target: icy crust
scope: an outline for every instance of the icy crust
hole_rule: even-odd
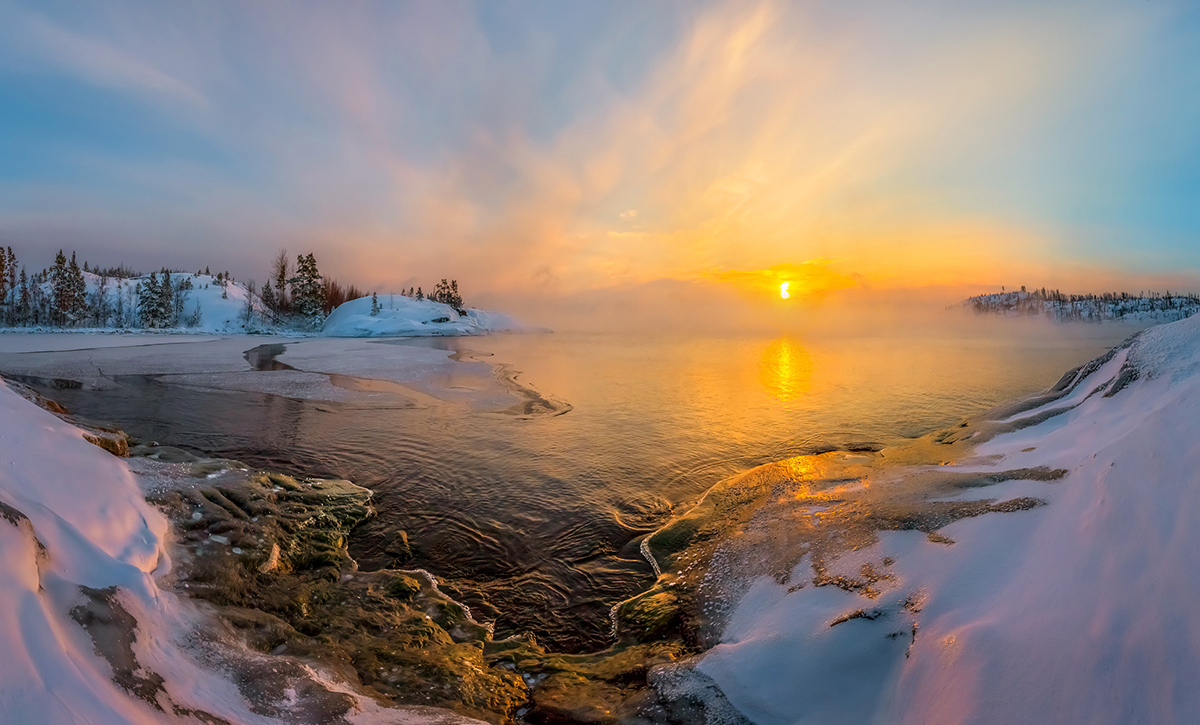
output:
[[[370,296],[346,302],[334,310],[325,321],[321,333],[333,337],[375,337],[477,335],[498,332],[525,332],[534,331],[502,313],[470,309],[461,314],[448,305],[427,300],[417,300],[401,295],[386,295],[377,297],[380,307],[375,315],[371,315],[373,302]]]
[[[804,457],[758,469],[712,493],[687,525],[675,522],[647,542],[669,580],[691,603],[691,615],[712,649],[687,663],[658,669],[649,679],[665,697],[705,704],[710,722],[837,723],[1191,722],[1200,720],[1200,694],[1193,682],[1200,665],[1200,617],[1195,616],[1200,580],[1190,575],[1200,561],[1200,399],[1200,318],[1195,317],[1142,332],[1108,354],[1070,373],[1044,396],[931,436],[904,450]]]
[[[168,521],[143,500],[138,481],[125,462],[86,440],[84,432],[23,399],[0,381],[0,643],[5,655],[0,661],[0,718],[7,722],[123,724],[177,722],[233,723],[316,722],[390,723],[478,723],[448,711],[425,707],[389,708],[357,693],[347,684],[302,663],[267,657],[241,647],[235,638],[223,637],[194,606],[157,586],[173,574],[167,553]]]

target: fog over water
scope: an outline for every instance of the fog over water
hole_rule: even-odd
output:
[[[396,565],[383,551],[398,529],[407,532],[414,556],[403,565],[423,567],[447,581],[445,588],[472,606],[479,618],[495,620],[497,636],[531,630],[550,647],[580,651],[606,645],[609,606],[653,583],[653,571],[638,553],[638,541],[721,479],[759,464],[821,449],[894,444],[1052,384],[1064,373],[1135,331],[1130,326],[1044,326],[1028,321],[997,321],[968,328],[913,325],[914,329],[832,336],[570,333],[390,341],[372,344],[433,347],[455,353],[456,362],[429,387],[442,401],[376,395],[370,401],[319,402],[257,392],[214,392],[168,377],[119,377],[118,351],[103,366],[118,384],[110,390],[55,390],[51,394],[80,415],[116,422],[134,435],[300,474],[343,477],[377,491],[378,516],[356,531],[350,550],[365,568]],[[490,384],[492,367],[558,404],[559,408],[531,413],[457,403],[455,397]],[[297,369],[323,370],[301,357]],[[277,375],[266,371],[236,375]]]

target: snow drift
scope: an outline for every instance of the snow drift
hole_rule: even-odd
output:
[[[448,305],[427,300],[418,300],[400,295],[378,296],[380,308],[376,315],[372,315],[372,297],[365,297],[346,302],[334,310],[325,321],[322,330],[323,334],[332,337],[360,337],[477,335],[499,332],[531,331],[506,314],[470,309],[461,314]]]
[[[264,707],[251,705],[235,683],[239,676],[229,664],[266,656],[244,651],[224,656],[221,643],[200,627],[203,616],[187,601],[157,587],[156,580],[170,571],[167,547],[168,521],[144,501],[137,479],[125,462],[83,439],[84,432],[25,400],[0,380],[0,649],[0,721],[16,723],[117,725],[174,722],[276,723],[314,721],[292,710],[297,693],[319,687],[352,695],[358,704],[339,721],[359,723],[479,723],[445,711],[428,708],[385,708],[309,667],[310,682],[296,684],[268,709],[282,713],[279,719],[263,715]]]
[[[727,699],[712,699],[711,717],[720,712],[764,725],[792,723],[1010,723],[1027,722],[1156,723],[1200,721],[1200,691],[1193,682],[1200,669],[1200,578],[1195,576],[1200,553],[1200,316],[1141,332],[1128,343],[1065,377],[1054,393],[1010,408],[996,423],[1008,430],[976,446],[970,458],[940,466],[911,467],[902,477],[935,470],[985,474],[1005,469],[1066,471],[1047,480],[1006,480],[981,488],[963,487],[956,500],[1017,497],[1039,503],[1024,510],[966,517],[937,529],[937,537],[918,530],[881,531],[874,546],[843,552],[828,573],[849,582],[868,566],[889,574],[873,581],[871,594],[816,582],[808,553],[792,571],[789,582],[762,575],[738,591],[718,644],[682,671],[658,673],[659,690],[698,694],[715,684]],[[795,528],[804,511],[796,519],[757,525]]]

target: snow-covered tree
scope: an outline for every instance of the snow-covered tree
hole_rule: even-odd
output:
[[[174,326],[180,325],[184,320],[184,314],[187,300],[191,291],[194,287],[191,276],[184,276],[176,283],[173,300],[173,314]]]
[[[50,269],[51,300],[52,308],[49,323],[60,326],[66,323],[67,316],[72,306],[72,286],[70,281],[66,257],[60,248]]]
[[[263,305],[267,310],[272,311],[276,310],[277,302],[274,290],[269,279],[265,283],[261,295]]]
[[[69,308],[67,312],[67,323],[75,326],[88,319],[89,315],[86,282],[81,269],[77,263],[74,250],[67,268],[67,283],[69,287]]]
[[[313,328],[319,327],[324,318],[323,308],[325,291],[321,283],[322,277],[318,270],[314,255],[311,253],[297,257],[296,275],[287,280],[291,287],[291,309],[304,323]]]
[[[95,290],[92,294],[89,306],[92,320],[92,325],[96,327],[104,327],[108,325],[109,318],[112,313],[109,286],[109,279],[107,275],[101,275],[100,279]]]
[[[140,325],[145,328],[158,328],[162,326],[160,300],[161,290],[157,274],[152,272],[147,280],[138,284],[136,289],[137,299],[137,307]]]
[[[381,309],[377,296],[377,294],[373,292],[372,295],[372,299],[370,315],[372,316],[376,316],[380,313]]]

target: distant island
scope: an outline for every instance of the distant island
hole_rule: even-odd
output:
[[[1133,295],[1123,292],[1075,295],[1044,288],[1027,291],[1023,285],[1020,290],[975,296],[964,300],[960,305],[979,314],[993,314],[1013,316],[1044,316],[1059,322],[1149,321],[1158,322],[1170,322],[1186,318],[1200,311],[1200,296],[1194,293],[1180,294],[1150,292]]]

